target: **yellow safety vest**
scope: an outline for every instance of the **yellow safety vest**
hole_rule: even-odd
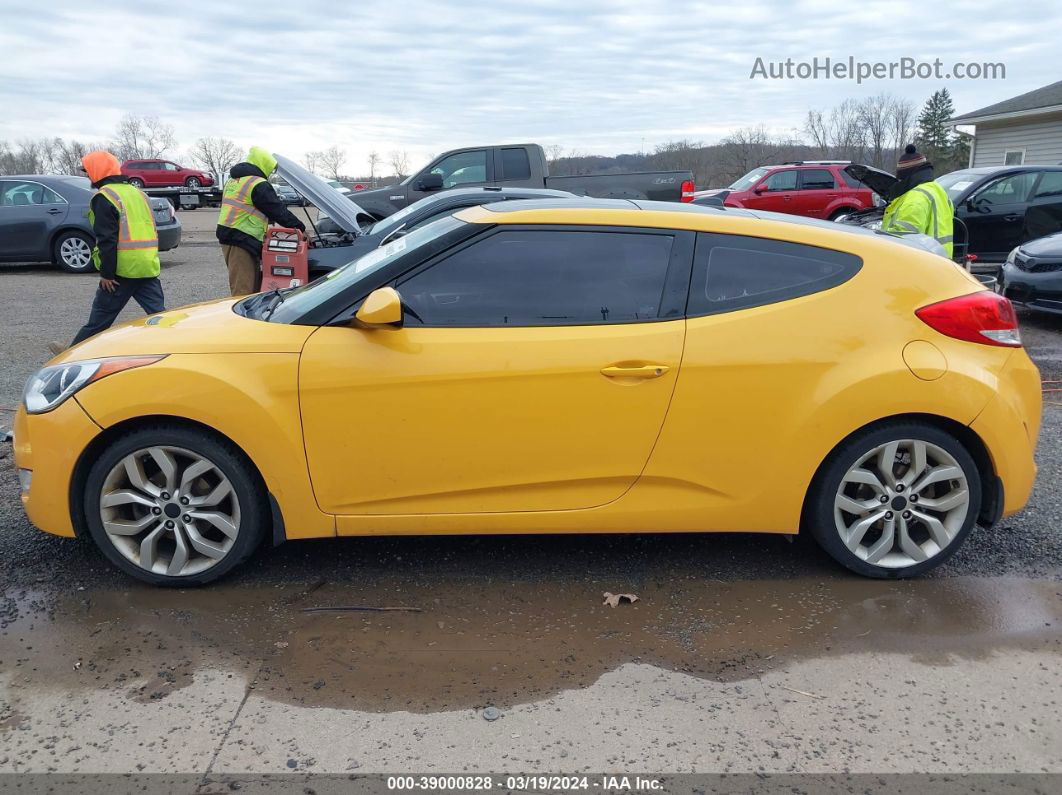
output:
[[[949,258],[953,256],[953,224],[954,210],[945,190],[936,182],[928,182],[916,186],[899,197],[889,204],[885,211],[882,224],[882,231],[901,233],[917,233],[930,235],[943,245]]]
[[[265,233],[268,225],[266,216],[254,207],[251,196],[255,186],[266,181],[257,175],[226,180],[218,221],[218,225],[237,229],[260,241],[264,240]]]
[[[97,190],[95,194],[102,194],[117,210],[120,218],[116,276],[128,278],[149,278],[159,276],[161,269],[158,254],[158,237],[152,210],[146,195],[133,185],[119,182],[105,185]],[[98,246],[93,246],[92,261],[97,270],[102,266]],[[90,204],[89,223],[94,224],[95,217]]]

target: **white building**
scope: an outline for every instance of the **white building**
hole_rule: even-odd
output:
[[[971,146],[969,163],[970,167],[1033,164],[1042,165],[1062,165],[1062,80],[1004,101],[952,118],[948,123],[953,126],[974,126],[976,130]]]

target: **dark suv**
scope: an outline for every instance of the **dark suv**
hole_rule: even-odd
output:
[[[875,203],[874,193],[871,189],[844,171],[850,161],[794,161],[780,165],[758,167],[749,172],[725,189],[704,190],[694,194],[694,203],[779,212],[831,220],[848,213],[873,207]]]

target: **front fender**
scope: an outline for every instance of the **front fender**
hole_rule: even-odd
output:
[[[241,448],[259,470],[270,493],[274,495],[283,514],[287,538],[309,538],[335,535],[334,518],[318,508],[311,488],[304,450],[298,400],[298,353],[233,353],[229,354],[174,354],[151,366],[128,370],[103,379],[78,392],[78,401],[93,420],[105,429],[143,417],[171,416],[197,422],[219,432]]]

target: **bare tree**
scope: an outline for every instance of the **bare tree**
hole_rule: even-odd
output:
[[[757,167],[775,159],[776,146],[762,124],[755,127],[750,127],[737,130],[722,140],[725,152],[725,157],[730,167],[730,173],[736,176],[740,176]]]
[[[369,183],[371,187],[376,187],[376,170],[382,162],[382,159],[377,151],[373,150],[368,154],[368,161],[370,173]]]
[[[893,99],[889,94],[882,93],[867,98],[859,103],[859,121],[862,126],[864,138],[869,152],[869,158],[873,167],[882,168],[885,162],[885,154],[888,144],[892,120]]]
[[[409,158],[407,151],[392,150],[389,154],[389,161],[396,177],[403,178],[407,175]]]
[[[312,173],[316,173],[320,165],[321,157],[321,151],[307,151],[303,158],[303,162],[308,171]]]
[[[892,103],[890,125],[890,147],[895,154],[902,150],[905,145],[913,140],[917,119],[917,109],[915,103],[907,98],[895,97]]]
[[[563,153],[563,146],[556,144],[552,144],[544,147],[547,159],[547,163],[551,165],[560,159]]]
[[[197,140],[188,154],[194,164],[213,175],[217,185],[223,184],[231,167],[240,160],[241,152],[235,143],[229,139],[217,137],[204,137]]]
[[[328,176],[335,180],[340,180],[340,173],[347,156],[345,151],[337,145],[332,145],[331,147],[317,153],[319,157],[318,162],[319,166],[326,176]]]
[[[90,152],[105,149],[107,144],[87,142],[87,143],[75,140],[65,141],[60,138],[55,138],[56,147],[53,159],[53,170],[58,174],[80,175],[82,166],[81,161],[83,156]]]
[[[829,158],[831,153],[831,133],[828,119],[820,110],[809,110],[802,131],[811,139],[811,145],[817,149],[820,158]]]
[[[111,145],[115,155],[120,159],[151,158],[160,158],[169,150],[176,146],[176,139],[173,126],[162,122],[157,116],[137,116],[133,114],[126,114],[120,121]]]

